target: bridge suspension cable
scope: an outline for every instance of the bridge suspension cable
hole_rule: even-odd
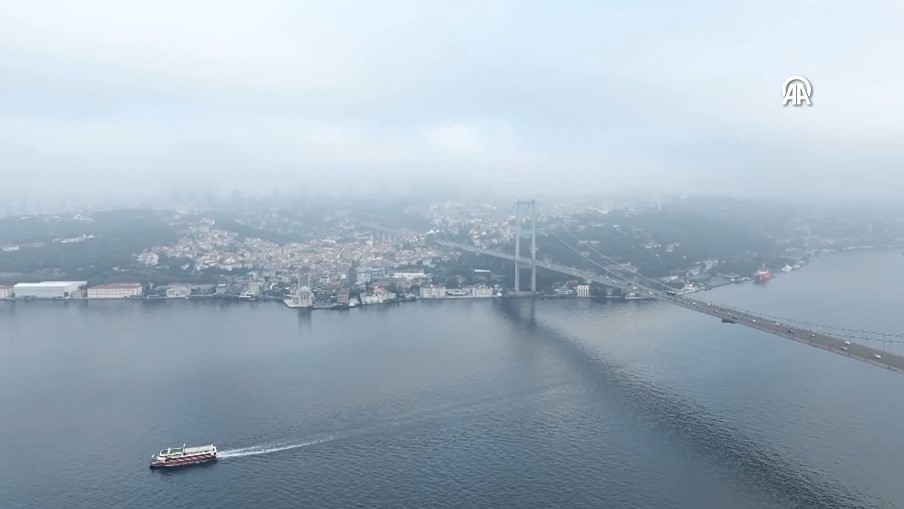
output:
[[[667,290],[671,290],[674,289],[662,282],[639,273],[634,272],[634,275],[650,283]],[[589,249],[607,261],[620,266],[620,262],[606,255],[598,250],[588,243],[589,244],[585,244]],[[585,242],[578,237],[572,232],[568,230],[564,230],[570,235],[579,243]],[[566,243],[560,237],[556,236],[561,242]],[[584,255],[584,258],[592,262],[593,261]]]
[[[566,242],[554,232],[550,231],[548,233],[553,236],[577,254],[594,265],[595,265],[604,271],[607,275],[627,284],[632,284],[632,282],[626,278],[624,276],[593,260],[582,253],[573,246]]]
[[[757,312],[756,315],[781,323],[802,325],[814,329],[835,331],[837,335],[854,340],[876,341],[895,344],[904,342],[904,334],[871,331],[818,323]],[[548,230],[547,232],[584,259],[603,270],[608,274],[627,284],[635,284],[631,280],[611,270],[590,258],[567,242],[554,232]],[[613,264],[620,265],[620,262],[606,255],[581,239],[571,231],[564,230],[574,239],[605,260]],[[673,288],[660,281],[639,273],[635,272],[634,276],[654,286],[648,289],[655,290],[659,289],[674,290]],[[721,307],[752,314],[749,310],[745,310],[719,302],[711,301]]]
[[[678,295],[674,292],[665,293],[651,288],[665,285],[641,274],[623,275],[621,271],[614,271],[592,259],[553,232],[546,232],[587,261],[602,270],[598,271],[567,266],[548,261],[537,262],[490,249],[438,239],[433,240],[440,245],[506,260],[535,264],[539,267],[600,284],[616,286],[622,284],[645,290],[663,301],[721,319],[725,322],[740,324],[864,362],[904,373],[904,356],[886,351],[885,346],[896,341],[888,339],[889,334],[882,332],[882,339],[866,337],[863,330],[849,329],[852,333],[843,335],[820,332],[815,328],[806,328],[790,324],[801,321],[774,317],[786,323],[772,324],[767,316],[740,310],[736,308]],[[867,345],[857,344],[856,339],[883,341],[883,350],[878,350]],[[642,279],[656,283],[648,286],[637,281]],[[850,342],[843,342],[844,337],[852,338]],[[817,328],[828,328],[821,325],[813,324]],[[612,259],[597,251],[603,258]],[[835,330],[846,330],[838,326]]]

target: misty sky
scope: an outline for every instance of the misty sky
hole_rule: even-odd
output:
[[[583,193],[623,188],[691,191],[799,193],[838,192],[849,194],[904,192],[904,29],[904,7],[897,2],[757,1],[744,2],[450,1],[121,1],[29,1],[0,2],[0,196],[16,193],[66,193],[89,189],[157,191],[185,185],[253,191],[411,189],[446,179],[483,190],[510,184],[516,191]],[[782,108],[781,82],[796,73],[813,82],[812,108]]]

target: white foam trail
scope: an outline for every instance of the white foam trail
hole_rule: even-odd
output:
[[[333,437],[292,444],[283,444],[261,445],[240,448],[222,451],[218,451],[217,458],[233,458],[267,454],[294,449],[319,444],[333,440]]]

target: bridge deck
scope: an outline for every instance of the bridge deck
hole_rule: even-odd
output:
[[[663,293],[636,282],[553,263],[537,261],[537,267],[581,278],[591,282],[619,288],[631,286],[646,292],[652,298],[664,301],[695,311],[802,343],[904,374],[904,357],[875,349],[856,343],[846,344],[845,340],[821,332],[781,323],[763,316],[695,299]],[[436,240],[438,245],[507,260],[520,262],[528,266],[532,263],[530,259],[492,250],[488,250],[453,242]]]
[[[845,340],[819,332],[775,321],[765,317],[721,306],[695,299],[686,298],[681,296],[673,297],[668,296],[659,299],[668,301],[679,306],[762,331],[786,338],[875,365],[899,372],[904,374],[904,357],[884,352],[856,343],[845,344]]]

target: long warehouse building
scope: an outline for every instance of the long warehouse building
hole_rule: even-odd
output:
[[[19,283],[14,285],[13,289],[14,297],[20,299],[24,298],[47,299],[64,299],[76,297],[82,297],[82,289],[87,285],[87,281],[44,281],[36,283]]]

